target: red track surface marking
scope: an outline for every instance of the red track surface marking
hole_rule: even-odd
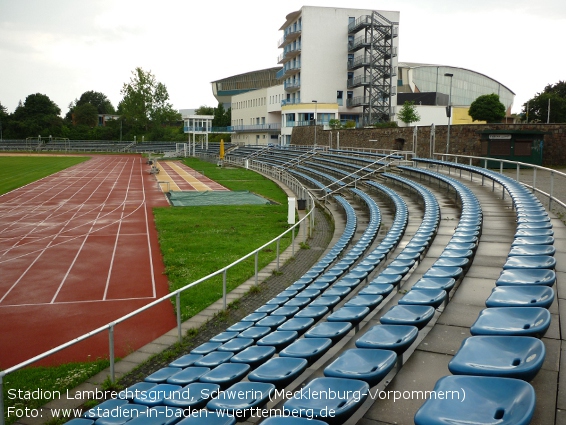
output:
[[[168,205],[166,200],[155,184],[155,180],[140,156],[110,156],[99,156],[0,197],[0,348],[0,368],[7,368],[108,323],[168,293],[168,288],[151,211],[151,207]],[[115,328],[116,356],[123,356],[175,327],[175,318],[171,303],[164,302],[149,311]],[[108,356],[108,334],[105,332],[47,359],[43,363],[84,360]]]

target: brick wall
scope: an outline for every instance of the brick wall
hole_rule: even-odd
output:
[[[485,130],[532,130],[545,132],[543,152],[543,166],[566,165],[566,124],[478,124],[474,125],[451,125],[450,146],[449,153],[454,154],[481,156],[480,133]],[[340,147],[362,147],[371,148],[413,150],[413,127],[399,127],[401,128],[369,129],[339,129]],[[312,145],[314,141],[314,127],[294,127],[292,135],[291,143],[299,145]],[[429,157],[430,147],[430,126],[418,127],[417,134],[417,141],[418,157]],[[443,126],[436,126],[435,133],[435,152],[446,152],[447,125]],[[319,126],[317,130],[317,144],[328,146],[330,138],[328,130],[324,130]],[[336,149],[337,131],[332,130],[332,147]]]

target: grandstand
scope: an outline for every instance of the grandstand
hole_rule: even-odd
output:
[[[563,271],[556,261],[563,253],[564,226],[543,205],[531,190],[505,174],[477,166],[434,159],[414,158],[410,162],[397,152],[379,153],[313,148],[252,146],[230,149],[225,162],[258,170],[267,167],[292,174],[314,193],[321,207],[333,212],[334,220],[344,220],[344,230],[306,273],[262,306],[222,332],[122,391],[117,399],[108,400],[68,423],[75,425],[118,423],[106,420],[103,413],[117,408],[124,420],[120,423],[174,424],[176,414],[182,425],[208,422],[233,425],[237,419],[268,425],[303,424],[429,424],[452,423],[544,424],[559,423],[561,400],[558,394],[560,343],[557,276]],[[465,393],[465,399],[429,396],[433,388],[435,393],[460,397]],[[196,155],[215,157],[214,148]],[[193,416],[182,419],[185,409],[193,409]],[[130,420],[133,412],[142,412],[142,417]],[[418,398],[428,390],[428,399]]]

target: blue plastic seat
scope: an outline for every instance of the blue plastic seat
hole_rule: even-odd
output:
[[[291,299],[284,304],[283,307],[296,307],[301,308],[305,306],[311,302],[311,298],[309,297],[304,297],[302,296],[302,292],[296,297]]]
[[[244,363],[249,364],[253,369],[266,361],[274,355],[276,351],[275,347],[269,346],[255,346],[251,346],[231,357],[230,361],[234,363]]]
[[[266,317],[267,315],[267,313],[251,313],[243,318],[241,321],[244,322],[256,322]]]
[[[334,306],[338,304],[341,300],[340,296],[335,295],[337,296],[326,296],[322,297],[322,296],[314,300],[310,303],[310,306],[325,306],[332,310]]]
[[[493,289],[490,296],[486,301],[487,308],[498,307],[538,307],[549,308],[553,303],[555,296],[554,290],[550,287],[542,285],[526,285],[522,286],[500,286]]]
[[[254,343],[254,339],[250,338],[235,338],[219,346],[216,351],[237,353],[248,347]]]
[[[332,282],[321,281],[317,280],[309,285],[309,289],[311,289],[319,292],[319,293],[323,291],[327,288],[329,287]]]
[[[332,287],[327,289],[321,294],[321,297],[334,296],[338,296],[342,299],[343,298],[349,293],[351,292],[352,288],[351,288],[347,286],[340,286],[336,287]]]
[[[399,355],[406,351],[416,340],[418,335],[418,329],[416,326],[402,325],[375,325],[359,338],[355,342],[356,347],[360,348],[392,350]]]
[[[442,289],[427,289],[413,288],[404,295],[398,302],[398,304],[403,305],[424,305],[431,306],[437,308],[444,303],[447,297],[446,291]]]
[[[189,354],[182,356],[179,358],[170,363],[169,364],[170,367],[175,367],[184,368],[190,366],[196,361],[202,358],[203,357],[202,355],[192,354]]]
[[[284,290],[277,295],[279,297],[286,297],[291,298],[295,296],[299,292],[295,290],[290,290],[286,289],[288,290]]]
[[[424,328],[429,321],[433,318],[435,311],[434,307],[418,305],[395,305],[379,319],[382,324],[399,325],[406,325],[415,326],[419,329]]]
[[[312,318],[316,320],[323,316],[329,311],[328,307],[322,306],[307,306],[296,314],[294,317],[297,318]]]
[[[383,296],[379,295],[369,295],[359,294],[347,301],[344,305],[344,307],[368,307],[371,311],[380,304],[383,300]]]
[[[468,267],[470,263],[470,259],[465,257],[444,257],[440,258],[433,263],[432,267],[459,267],[464,269]]]
[[[239,332],[226,331],[216,335],[208,340],[211,342],[217,342],[224,343],[238,336]]]
[[[242,363],[224,363],[211,370],[200,377],[200,382],[207,383],[217,384],[223,389],[227,388],[244,377],[252,367],[248,364]]]
[[[308,361],[304,358],[290,357],[277,357],[269,360],[260,366],[248,375],[248,379],[253,382],[265,382],[274,384],[279,388],[284,387],[294,380],[305,370],[308,365]]]
[[[382,285],[382,284],[395,286],[399,284],[403,278],[403,275],[399,274],[381,274],[375,278],[371,281],[368,283],[371,285]]]
[[[552,228],[552,223],[548,222],[544,221],[546,222],[539,222],[521,223],[517,225],[517,229],[539,229]]]
[[[66,422],[65,423],[65,424],[74,425],[93,425],[95,420],[83,418],[77,417],[79,418],[74,418]]]
[[[554,269],[556,265],[556,260],[554,257],[541,255],[542,256],[517,256],[509,257],[503,267],[504,270],[513,269]]]
[[[555,247],[552,245],[519,245],[512,247],[508,255],[509,257],[514,256],[528,256],[535,255],[533,256],[544,255],[548,255],[553,256],[556,251]]]
[[[502,271],[502,272],[496,281],[496,286],[511,286],[534,285],[538,285],[553,286],[556,280],[556,275],[553,270],[545,269],[511,269]]]
[[[344,306],[329,315],[326,319],[329,322],[350,322],[354,326],[356,326],[369,314],[370,310],[368,307],[346,307]]]
[[[316,378],[303,387],[300,394],[296,394],[293,398],[284,403],[283,408],[293,411],[299,412],[300,416],[305,417],[309,416],[313,418],[324,418],[325,422],[332,424],[337,424],[342,423],[364,402],[368,395],[369,386],[366,382],[354,379],[334,378]],[[309,397],[301,394],[317,394],[321,397]],[[328,411],[334,410],[334,416],[329,417]]]
[[[359,291],[357,295],[381,295],[382,297],[386,297],[394,290],[394,286],[390,284],[376,284],[370,283]]]
[[[397,355],[394,351],[375,349],[350,349],[345,351],[333,362],[324,369],[324,375],[330,377],[356,379],[362,380],[368,383],[370,387],[379,383],[393,368],[397,361]]]
[[[534,413],[535,405],[535,393],[533,387],[528,383],[519,379],[478,376],[447,376],[438,380],[434,388],[435,393],[451,394],[451,397],[441,399],[436,397],[427,399],[415,415],[414,420],[415,425],[486,424],[509,425],[528,425]],[[458,391],[457,395],[453,391]]]
[[[234,324],[227,328],[227,331],[235,331],[240,332],[254,325],[255,321],[241,321]]]
[[[167,406],[197,409],[204,407],[209,400],[215,396],[220,391],[220,386],[216,384],[203,383],[199,382],[194,382],[184,387],[177,393],[172,394],[172,396],[165,399],[163,404]]]
[[[333,288],[336,287],[341,287],[345,286],[350,288],[354,288],[355,287],[361,282],[362,278],[345,277],[340,279],[334,283]]]
[[[550,228],[546,228],[548,229],[517,229],[516,233],[515,233],[514,237],[533,236],[554,236],[554,231]]]
[[[273,330],[274,330],[288,319],[287,318],[286,316],[279,316],[271,315],[273,316],[268,316],[264,318],[257,322],[256,321],[256,326],[263,327],[268,327]]]
[[[496,307],[482,310],[478,318],[469,330],[472,335],[499,335],[522,336],[532,336],[540,338],[544,335],[550,326],[551,316],[547,309],[539,307]]]
[[[283,304],[289,300],[289,297],[281,297],[277,296],[279,297],[275,297],[269,300],[264,304],[269,305],[279,305],[279,306]]]
[[[469,258],[474,256],[474,252],[470,249],[444,249],[441,254],[439,258]]]
[[[315,321],[313,318],[298,318],[294,317],[294,318],[288,320],[277,328],[277,330],[282,331],[297,331],[298,335],[302,335],[305,331],[309,329]]]
[[[250,409],[261,407],[268,402],[276,387],[272,384],[259,382],[240,382],[233,385],[213,399],[207,403],[206,407],[210,410],[222,411],[228,414],[234,415],[242,419],[248,417],[251,413]],[[234,394],[238,394],[238,397],[234,397]]]
[[[413,285],[412,289],[442,289],[448,292],[454,287],[455,283],[455,278],[421,278]]]
[[[321,290],[311,289],[311,286],[309,286],[309,287],[301,291],[300,292],[297,296],[298,297],[304,297],[312,299],[320,295]]]
[[[534,236],[530,237],[525,236],[525,237],[515,237],[512,243],[512,246],[523,245],[552,245],[554,242],[554,237],[550,236]]]
[[[474,336],[464,340],[460,348],[448,365],[450,372],[455,375],[497,376],[502,377],[515,378],[529,381],[534,378],[544,363],[546,352],[544,343],[539,339],[532,337],[504,336]]]
[[[321,322],[307,331],[305,334],[305,338],[330,338],[334,342],[339,340],[351,330],[353,326],[350,322]]]
[[[175,392],[179,392],[182,387],[181,385],[163,384],[159,384],[154,387],[150,390],[145,392],[141,392],[133,399],[134,403],[135,403],[147,406],[153,406],[162,405],[165,399],[170,398]]]
[[[306,359],[310,365],[315,362],[331,348],[332,344],[332,340],[329,338],[302,338],[297,340],[282,350],[279,354],[280,357],[296,357]]]
[[[273,346],[278,351],[282,349],[294,341],[298,338],[298,333],[295,331],[274,331],[257,341],[257,346]]]
[[[217,366],[230,360],[234,353],[230,352],[220,352],[216,351],[208,354],[197,361],[192,366],[202,367],[213,368]]]
[[[265,313],[269,314],[276,310],[278,307],[279,309],[279,305],[275,304],[265,304],[254,310],[254,312],[259,313]]]
[[[197,411],[191,412],[191,414],[179,422],[178,421],[178,425],[204,425],[202,424],[211,425],[236,425],[236,420],[235,416],[231,415],[230,416],[223,413],[224,412],[211,411],[204,409],[202,409]]]
[[[452,278],[456,279],[460,277],[463,273],[463,269],[460,267],[430,267],[425,273],[422,277],[428,278],[426,277],[435,278]]]
[[[169,384],[178,385],[184,386],[194,382],[198,381],[201,376],[207,373],[211,370],[209,367],[203,367],[191,366],[180,371],[172,375],[165,381]]]
[[[238,336],[238,338],[250,338],[254,340],[257,340],[261,338],[271,332],[271,328],[266,326],[253,326],[241,332]]]
[[[149,375],[143,379],[147,382],[158,383],[164,383],[171,376],[183,370],[182,368],[172,367],[164,367]]]

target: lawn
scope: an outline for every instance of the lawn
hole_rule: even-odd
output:
[[[212,206],[160,208],[153,209],[162,252],[171,290],[176,290],[224,267],[271,240],[288,229],[287,218],[287,194],[273,182],[254,172],[238,168],[221,168],[209,163],[190,158],[184,161],[187,165],[200,172],[231,190],[248,190],[269,199],[278,204],[237,206]],[[190,318],[217,300],[222,296],[222,276],[218,276],[200,284],[184,292],[181,296],[182,316],[183,320]],[[254,275],[254,257],[231,269],[227,274],[227,290],[229,291]],[[258,265],[260,269],[274,259],[276,254],[275,242],[258,254]],[[284,250],[292,242],[290,233],[280,244],[280,251]]]
[[[85,157],[67,156],[0,156],[0,166],[2,178],[0,180],[0,195],[23,186],[69,167],[85,161],[90,158]]]

